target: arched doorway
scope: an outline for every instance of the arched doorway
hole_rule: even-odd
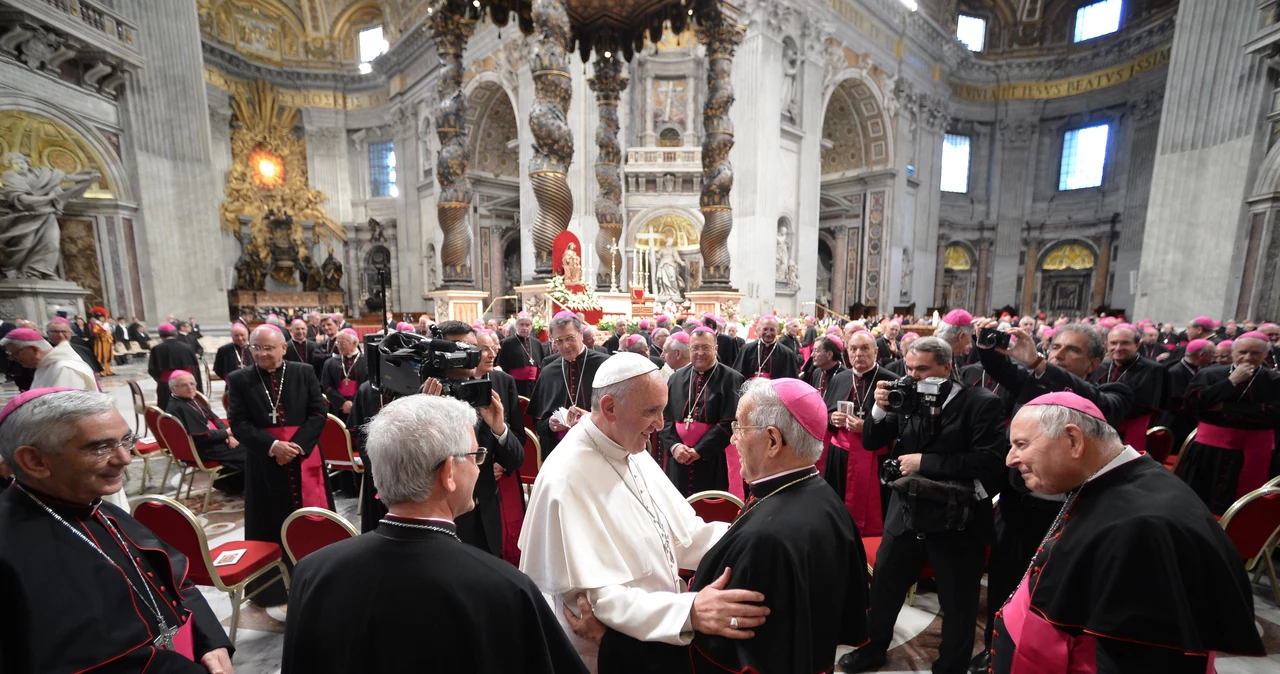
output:
[[[680,302],[693,284],[693,271],[700,259],[700,232],[697,222],[685,212],[667,211],[636,219],[639,224],[633,228],[628,243],[628,253],[633,261],[631,268],[635,270],[634,278],[630,279],[633,284],[641,285],[661,301]]]
[[[970,247],[962,243],[952,243],[945,248],[944,255],[943,297],[945,306],[952,307],[967,308],[975,306],[977,278],[976,271],[976,256]]]
[[[1048,312],[1081,315],[1088,313],[1096,256],[1091,247],[1079,241],[1060,242],[1049,248],[1041,258],[1039,264],[1040,310]]]

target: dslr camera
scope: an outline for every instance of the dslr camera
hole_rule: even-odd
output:
[[[478,347],[468,343],[443,339],[434,325],[430,337],[405,332],[391,332],[384,336],[371,335],[366,338],[366,353],[377,354],[376,358],[370,357],[370,380],[376,389],[393,397],[413,395],[419,393],[428,378],[434,378],[442,382],[442,395],[456,398],[476,408],[488,406],[491,402],[492,383],[486,378],[464,379],[448,378],[447,371],[455,369],[471,369],[480,365],[481,353]]]
[[[908,375],[888,384],[888,395],[887,410],[904,415],[937,417],[950,392],[952,381],[946,378],[931,377],[918,381]]]
[[[982,328],[979,333],[977,341],[977,345],[984,348],[1001,348],[1008,349],[1011,344],[1011,334],[994,328]]]

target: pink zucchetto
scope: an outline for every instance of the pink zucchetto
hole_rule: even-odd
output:
[[[642,335],[636,334],[632,334],[627,336],[625,346],[628,349],[633,346],[639,342],[645,341],[645,339]]]
[[[710,334],[715,335],[716,333],[712,330],[704,326],[698,326],[689,334],[693,335],[704,334]],[[681,332],[677,334],[685,334]]]
[[[1211,341],[1202,338],[1200,339],[1191,340],[1186,346],[1185,353],[1190,353],[1202,351],[1207,346],[1213,345]]]
[[[1217,344],[1218,347],[1226,346],[1228,348],[1232,348],[1234,344],[1234,340],[1227,339],[1222,341]]]
[[[682,331],[677,331],[670,336],[671,339],[684,344],[689,344],[689,334]],[[704,327],[702,328],[695,329],[695,333],[699,330],[713,334],[710,330]]]
[[[341,330],[339,334],[349,334],[359,340],[359,334],[352,328],[346,328]]]
[[[402,332],[415,332],[415,326],[410,323],[401,321],[396,324],[396,330]]]
[[[1236,338],[1236,340],[1249,339],[1256,339],[1265,342],[1269,342],[1270,340],[1267,334],[1256,330],[1254,331],[1250,331],[1243,334]]]
[[[178,378],[184,376],[190,376],[195,377],[191,373],[185,370],[177,370],[171,373],[166,383],[171,383]]]
[[[905,340],[909,338],[912,339],[917,339],[921,336],[917,333],[913,331],[912,332],[908,332],[903,335],[901,339]]]
[[[1045,327],[1041,334],[1042,339],[1048,340],[1052,338],[1056,332],[1054,328]]]
[[[838,335],[842,333],[841,328],[837,326],[833,325],[826,330],[825,335],[831,335],[835,334]]]
[[[29,328],[15,328],[7,333],[4,339],[11,341],[20,341],[24,342],[31,341],[40,341],[45,338],[36,330]]]
[[[21,393],[9,401],[0,412],[0,423],[3,423],[6,418],[20,407],[30,401],[50,394],[69,391],[81,390],[81,389],[65,387],[46,387],[44,388],[34,388]],[[17,330],[9,332],[10,335]]]
[[[1118,324],[1118,320],[1113,317],[1103,317],[1098,321],[1098,325],[1105,328],[1110,329],[1115,328]]]
[[[171,333],[176,332],[176,328],[173,323],[166,322],[161,324],[157,327],[158,332],[163,333]]]
[[[1104,422],[1108,420],[1094,403],[1079,395],[1069,391],[1060,391],[1041,395],[1028,402],[1023,406],[1052,405],[1065,407],[1077,411]]]
[[[820,441],[824,438],[828,422],[827,409],[821,393],[806,382],[792,378],[781,378],[769,381],[772,387],[792,415],[809,434]]]
[[[53,323],[57,323],[70,325],[70,321],[64,317],[58,316],[53,318],[48,322]]]
[[[528,312],[524,311],[520,311],[516,316],[517,320],[522,319],[532,319]]]
[[[638,330],[650,330],[652,323],[647,319],[641,319],[638,324]]]
[[[843,340],[839,337],[835,335],[828,335],[823,338],[830,342],[837,347],[838,350],[843,352],[845,350],[845,346]]]
[[[1200,316],[1193,319],[1191,323],[1200,327],[1203,329],[1212,331],[1214,328],[1214,322],[1212,318],[1205,316]]]
[[[946,314],[946,315],[941,321],[950,325],[961,326],[968,326],[973,324],[973,317],[968,311],[961,309],[956,309]]]
[[[572,318],[577,316],[577,314],[571,311],[563,310],[558,312],[553,315],[553,320],[557,319],[566,318]]]

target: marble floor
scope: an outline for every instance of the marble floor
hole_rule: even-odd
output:
[[[885,668],[879,671],[889,674],[929,671],[940,636],[941,621],[936,594],[924,590],[918,594],[913,606],[905,606],[899,616]],[[280,671],[285,616],[281,610],[259,608],[249,604],[241,611],[234,662],[237,674],[273,674]],[[1265,658],[1219,657],[1216,670],[1221,674],[1275,674],[1280,671],[1280,610],[1274,603],[1269,585],[1265,580],[1254,586],[1256,627],[1263,638],[1268,654]],[[212,546],[243,539],[243,500],[239,497],[227,497],[216,491],[211,500],[209,513],[200,517]],[[117,376],[102,379],[103,389],[116,399],[118,407],[131,425],[135,420],[127,381],[133,379],[139,382],[148,401],[154,402],[154,385],[146,374],[144,365],[130,364],[116,368]],[[211,588],[200,588],[216,615],[228,626],[232,607],[226,594]],[[358,526],[355,498],[337,498],[338,513]],[[199,476],[191,497],[183,500],[197,510],[204,498],[205,480]],[[153,473],[146,492],[158,493],[165,463],[153,462]],[[142,465],[136,460],[130,467],[128,489],[131,495],[137,493]],[[210,399],[215,411],[221,414],[222,383],[217,382]],[[17,393],[13,384],[4,384],[0,389],[0,404]],[[176,476],[170,475],[165,491],[171,495],[176,487]],[[842,647],[836,653],[837,658],[849,649]],[[981,630],[976,638],[981,642]]]

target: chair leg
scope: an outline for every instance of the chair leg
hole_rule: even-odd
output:
[[[360,486],[358,499],[357,512],[357,516],[360,516],[362,513],[363,495],[365,487],[365,484],[362,479],[363,475],[361,473],[357,473],[356,476],[360,481]]]
[[[287,591],[290,585],[290,578],[287,566],[283,561],[278,561],[277,564],[279,567],[281,575],[281,579]]]
[[[1263,558],[1267,568],[1273,592],[1273,598],[1277,606],[1280,606],[1280,585],[1277,584],[1277,578],[1274,566],[1269,555],[1268,555]]]
[[[238,587],[230,591],[232,608],[232,612],[229,637],[235,646],[238,625],[238,621],[241,605],[241,598],[242,588]]]
[[[908,606],[913,607],[916,595],[917,587],[918,583],[912,585],[908,591],[907,602]]]
[[[169,457],[165,472],[162,481],[160,493],[163,494],[167,489],[167,478],[169,474],[172,467],[173,462],[172,457]]]
[[[216,473],[207,473],[209,479],[209,483],[207,488],[202,511],[202,514],[207,514],[208,512],[210,498],[213,490],[212,484]]]

